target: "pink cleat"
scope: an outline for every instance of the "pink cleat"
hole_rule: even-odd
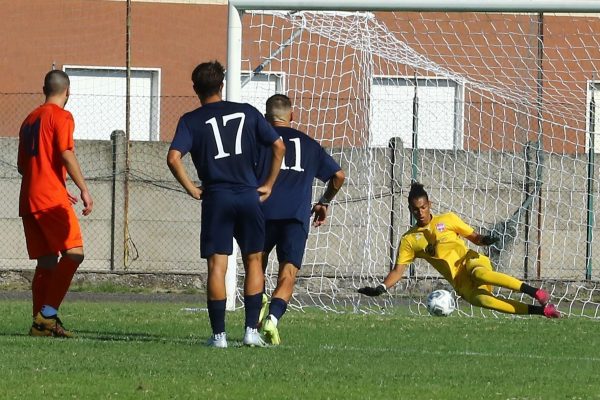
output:
[[[560,318],[561,314],[553,304],[547,304],[544,308],[543,312],[545,317],[550,318]]]
[[[550,297],[549,293],[542,289],[538,289],[535,294],[534,297],[542,306],[544,306],[549,302],[550,298]]]

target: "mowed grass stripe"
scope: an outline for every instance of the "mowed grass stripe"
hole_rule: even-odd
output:
[[[240,347],[243,331],[243,309],[228,314],[227,321],[230,348],[222,350],[203,346],[210,333],[207,313],[187,313],[180,310],[191,305],[176,303],[103,302],[68,301],[61,310],[65,324],[80,335],[75,341],[28,337],[30,304],[26,301],[1,300],[0,306],[4,316],[0,331],[0,399],[44,398],[79,399],[437,399],[600,399],[600,383],[597,378],[600,345],[599,322],[582,317],[553,321],[540,318],[489,318],[452,316],[448,318],[418,317],[408,314],[405,309],[390,309],[386,315],[342,314],[313,310],[289,312],[281,321],[282,346],[265,349]]]

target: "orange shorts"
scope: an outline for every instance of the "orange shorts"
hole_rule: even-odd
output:
[[[83,246],[83,242],[79,222],[72,206],[58,206],[48,209],[22,216],[27,248],[30,259],[35,259],[49,255],[58,255],[59,252],[70,249]]]

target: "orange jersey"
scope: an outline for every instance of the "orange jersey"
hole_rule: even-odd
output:
[[[23,123],[19,132],[18,167],[22,177],[19,205],[19,215],[22,216],[59,205],[70,205],[67,195],[66,184],[66,176],[67,172],[62,159],[62,151],[73,150],[74,144],[73,139],[74,121],[71,113],[54,104],[47,103],[40,106],[30,113]]]

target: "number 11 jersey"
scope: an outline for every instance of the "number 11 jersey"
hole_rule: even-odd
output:
[[[265,216],[265,220],[273,220],[294,219],[303,223],[307,233],[309,228],[311,209],[311,202],[313,182],[315,178],[327,183],[341,168],[338,163],[322,148],[319,143],[301,131],[288,127],[276,127],[275,130],[282,139],[286,147],[286,151],[281,170],[273,187],[271,195],[263,204],[263,209]],[[260,181],[264,181],[267,177],[272,157],[270,151],[265,151],[262,155],[259,169],[261,172]]]

